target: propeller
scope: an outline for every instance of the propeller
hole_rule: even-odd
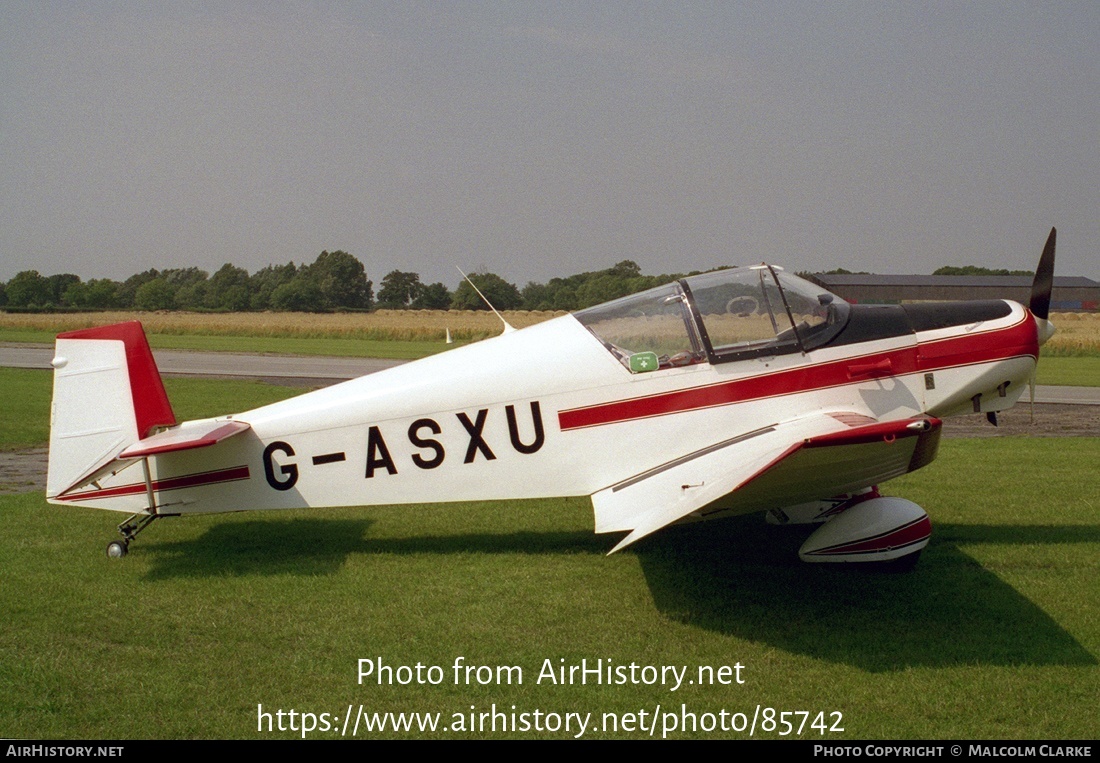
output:
[[[1054,333],[1054,326],[1048,319],[1053,285],[1056,238],[1056,228],[1052,227],[1044,248],[1033,280],[1029,308],[1035,318],[1038,332],[1039,345],[1045,343]],[[1031,422],[1034,425],[1035,384],[1036,376],[1034,368],[1029,379]]]
[[[1053,284],[1056,237],[1056,228],[1052,227],[1040,259],[1033,282],[1029,308],[1036,317],[1044,320],[1048,319]]]

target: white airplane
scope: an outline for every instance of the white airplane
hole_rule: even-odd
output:
[[[613,552],[673,523],[767,510],[771,522],[822,522],[799,552],[811,562],[884,562],[909,567],[929,541],[931,526],[925,510],[908,500],[878,495],[877,484],[920,468],[935,459],[943,416],[976,412],[995,414],[1014,405],[1033,376],[1040,346],[1054,331],[1048,319],[1056,232],[1052,229],[1037,270],[1029,308],[1004,300],[896,305],[855,305],[767,263],[706,273],[440,354],[243,413],[177,424],[140,323],[134,322],[65,333],[57,337],[47,495],[49,502],[127,512],[107,556],[122,557],[138,532],[160,517],[233,511],[552,497],[566,495],[591,496],[597,533],[626,533]]]

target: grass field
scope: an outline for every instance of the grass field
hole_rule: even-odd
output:
[[[52,376],[50,371],[7,368],[0,367],[0,390],[4,391],[0,403],[0,451],[20,449],[46,445],[49,435],[49,417]],[[177,417],[182,421],[219,415],[241,410],[240,405],[245,400],[252,406],[265,404],[301,394],[303,390],[247,381],[165,378],[163,382]]]
[[[890,575],[803,565],[795,557],[805,530],[769,527],[757,516],[672,529],[611,558],[604,555],[615,539],[592,535],[591,505],[580,499],[226,515],[161,520],[140,537],[123,561],[105,559],[103,550],[122,515],[49,505],[36,493],[1,498],[0,597],[0,736],[23,738],[243,738],[300,736],[300,732],[259,732],[259,710],[309,712],[339,728],[350,705],[374,713],[438,713],[440,728],[494,708],[507,714],[593,713],[584,737],[638,738],[648,732],[601,729],[606,712],[623,719],[733,713],[752,718],[757,707],[810,713],[844,728],[824,738],[1095,739],[1100,733],[1095,703],[1100,684],[1100,439],[945,440],[935,463],[886,487],[929,508],[935,528],[932,542],[914,573]],[[604,660],[619,666],[679,666],[694,680],[701,666],[742,666],[743,685],[559,685],[536,681],[546,660],[552,667]],[[169,392],[181,416],[245,409],[292,391],[252,384],[172,379]],[[2,378],[6,412],[26,409],[28,421],[0,431],[0,447],[40,436],[49,374],[26,371]],[[397,666],[440,666],[440,684],[358,682],[360,658]],[[524,683],[486,684],[455,682],[452,667],[458,657],[473,666],[519,666]],[[571,737],[572,731],[499,731],[364,731],[358,737]],[[746,733],[677,730],[668,735],[731,738]],[[758,721],[754,736],[773,739],[780,731]],[[802,737],[821,738],[807,723]]]
[[[1043,384],[1069,386],[1100,386],[1100,357],[1057,356],[1053,357],[1042,356],[1040,360],[1037,372],[1037,384]]]

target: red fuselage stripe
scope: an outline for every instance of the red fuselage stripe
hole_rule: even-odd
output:
[[[562,411],[558,413],[560,427],[563,431],[725,405],[735,403],[867,382],[869,378],[852,378],[852,362],[859,359],[860,364],[889,362],[891,377],[1025,356],[1037,357],[1038,347],[1035,326],[1028,312],[1022,320],[1006,328],[922,343],[904,348],[692,388]]]
[[[166,491],[250,479],[249,466],[242,466],[152,481],[153,491]],[[144,493],[147,485],[143,482],[129,484],[111,488],[96,490],[70,495],[59,496],[60,500],[75,501],[117,497]]]

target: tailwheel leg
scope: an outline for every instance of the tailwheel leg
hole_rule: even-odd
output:
[[[142,459],[142,470],[149,506],[145,511],[135,513],[117,527],[118,531],[124,538],[120,541],[113,541],[107,545],[106,553],[109,558],[123,558],[128,552],[129,543],[144,529],[160,516],[157,512],[157,505],[147,457]]]
[[[118,531],[124,539],[110,542],[107,546],[106,553],[108,558],[121,558],[127,555],[129,543],[144,529],[160,516],[156,514],[136,513],[118,526]]]

